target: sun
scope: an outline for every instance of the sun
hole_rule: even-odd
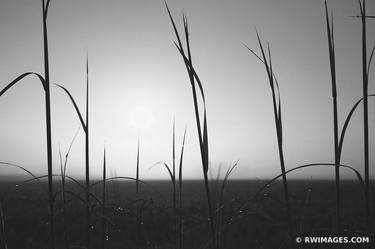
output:
[[[131,107],[129,111],[129,119],[131,126],[132,126],[139,131],[142,130],[146,130],[151,128],[155,123],[155,117],[151,107],[146,106],[136,105],[132,107]]]

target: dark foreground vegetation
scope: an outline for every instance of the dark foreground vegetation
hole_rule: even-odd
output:
[[[138,199],[134,192],[135,182],[111,181],[107,184],[108,205],[106,209],[105,248],[174,248],[174,216],[171,184],[167,181],[150,181],[140,186],[140,193]],[[288,240],[288,225],[285,219],[285,206],[283,202],[283,193],[282,182],[278,181],[266,188],[257,199],[253,199],[256,190],[263,186],[265,181],[230,180],[226,186],[220,215],[220,241],[218,245],[222,248],[287,248]],[[39,183],[1,182],[0,195],[3,204],[5,231],[8,248],[48,248],[49,234],[47,197]],[[335,224],[335,190],[333,181],[289,180],[291,207],[295,218],[293,224],[298,235],[333,235]],[[181,210],[177,212],[182,215],[183,224],[182,226],[183,248],[210,248],[209,238],[204,182],[196,180],[188,180],[183,183],[184,192]],[[57,248],[65,248],[66,234],[70,248],[82,248],[85,243],[85,206],[76,198],[68,197],[66,206],[67,210],[66,216],[67,230],[65,231],[61,197],[57,199],[55,205],[56,214],[55,225]],[[365,211],[363,207],[364,197],[357,181],[342,181],[342,190],[346,192],[342,200],[342,225],[344,231],[352,236],[365,234],[360,232],[365,230]],[[93,201],[92,210],[92,248],[101,248],[101,207]],[[139,203],[140,224],[138,246],[135,231],[137,224],[135,203]],[[213,199],[218,200],[217,181],[211,181]],[[69,181],[66,191],[80,192],[80,188]],[[93,187],[95,194],[100,195],[100,189]],[[353,248],[371,248],[366,245],[358,246]],[[316,246],[312,248],[332,248],[327,245],[320,247]],[[375,208],[373,201],[369,207]],[[347,245],[340,248],[352,248]],[[84,191],[80,196],[84,199]],[[374,224],[373,216],[370,223]],[[375,189],[370,189],[373,194]]]

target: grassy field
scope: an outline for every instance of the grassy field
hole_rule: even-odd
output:
[[[221,248],[287,248],[288,241],[287,224],[285,217],[282,182],[277,181],[262,192],[259,198],[253,199],[255,193],[266,181],[230,180],[225,191],[220,237]],[[48,248],[48,220],[47,197],[38,183],[22,183],[22,181],[9,181],[0,183],[0,195],[3,205],[7,243],[9,248]],[[335,187],[333,181],[289,180],[291,207],[295,218],[294,225],[297,235],[333,235],[335,228]],[[174,248],[174,228],[172,190],[170,183],[166,181],[150,181],[140,186],[139,204],[140,210],[140,239],[139,248]],[[136,248],[136,240],[134,227],[136,227],[134,182],[114,181],[107,183],[107,197],[106,248]],[[187,180],[182,183],[184,191],[181,212],[183,219],[183,247],[188,249],[208,247],[210,245],[206,205],[205,201],[204,182],[196,180]],[[342,190],[346,193],[342,198],[342,225],[344,231],[352,236],[362,234],[366,226],[363,204],[364,198],[357,181],[342,181]],[[77,198],[67,197],[67,221],[69,225],[67,231],[70,246],[85,246],[85,206]],[[101,220],[100,205],[93,200],[92,205],[93,224],[92,231],[92,248],[100,248]],[[64,248],[64,232],[61,201],[58,196],[55,204],[56,216],[56,232],[57,248]],[[67,190],[79,193],[81,189],[72,183],[67,183]],[[210,181],[211,189],[216,190],[217,181]],[[95,194],[100,195],[100,188],[94,188]],[[215,203],[217,195],[213,190],[212,195]],[[315,246],[311,248],[331,248]],[[56,182],[56,189],[61,188]],[[346,245],[341,248],[352,248]],[[81,192],[82,199],[85,193]],[[372,201],[371,208],[375,207]],[[373,194],[375,189],[370,189]]]

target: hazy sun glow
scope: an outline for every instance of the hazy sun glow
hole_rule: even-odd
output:
[[[155,117],[151,108],[147,106],[143,106],[138,105],[131,107],[129,111],[129,121],[132,126],[136,129],[139,130],[143,130],[150,129],[155,123]]]

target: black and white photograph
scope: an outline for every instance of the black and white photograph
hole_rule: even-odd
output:
[[[0,249],[318,249],[369,249],[375,247],[375,2],[363,0],[0,0]]]

